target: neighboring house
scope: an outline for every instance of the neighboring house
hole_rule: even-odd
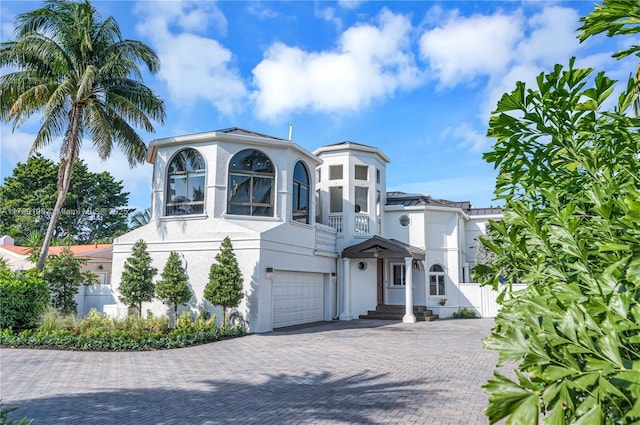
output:
[[[495,316],[495,293],[470,281],[471,270],[475,263],[474,247],[478,236],[485,233],[488,220],[501,218],[499,209],[475,209],[467,202],[456,202],[434,199],[429,196],[386,191],[386,167],[390,159],[377,148],[353,142],[344,142],[322,147],[311,153],[291,141],[236,128],[154,140],[150,144],[146,161],[153,164],[151,220],[148,224],[116,238],[113,248],[113,289],[117,292],[124,264],[137,240],[145,240],[154,265],[161,272],[171,251],[180,252],[194,295],[187,309],[219,311],[202,299],[209,270],[224,238],[229,235],[245,281],[245,297],[237,311],[247,320],[251,332],[267,332],[279,327],[332,319],[351,320],[381,306],[404,306],[403,322],[416,321],[413,306],[422,306],[448,318],[461,307],[473,308],[480,316]],[[164,314],[168,309],[157,300],[142,308]],[[114,305],[105,310],[112,313],[126,310],[125,306]]]
[[[51,246],[48,251],[48,255],[59,255],[64,248],[69,248],[75,257],[82,258],[86,262],[81,269],[93,272],[98,280],[98,284],[81,286],[79,292],[75,297],[78,307],[78,316],[83,317],[93,308],[103,312],[104,306],[116,302],[111,289],[112,252],[113,244],[101,244],[97,244],[61,246]],[[6,261],[9,268],[14,271],[20,271],[34,268],[35,264],[28,260],[33,252],[32,248],[14,245],[12,237],[4,236],[0,239],[0,257]]]

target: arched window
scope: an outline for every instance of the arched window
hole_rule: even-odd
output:
[[[248,149],[239,152],[232,158],[229,167],[227,213],[237,215],[262,216],[274,216],[274,186],[275,170],[272,162],[264,153],[253,149]]]
[[[430,295],[435,296],[440,296],[445,295],[445,275],[443,267],[441,265],[435,264],[430,267],[429,272],[430,291]]]
[[[201,154],[195,149],[190,148],[180,151],[169,163],[167,180],[166,213],[167,216],[175,215],[202,214],[204,210],[205,176],[206,169],[204,160]]]
[[[293,180],[292,219],[302,223],[309,224],[309,192],[310,188],[309,181],[309,174],[304,164],[300,161],[298,161],[294,169]]]

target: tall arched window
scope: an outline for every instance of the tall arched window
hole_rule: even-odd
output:
[[[310,188],[309,181],[309,174],[307,169],[301,161],[298,161],[294,169],[293,178],[292,220],[303,223],[309,224],[309,192]]]
[[[232,159],[229,166],[227,214],[258,216],[274,216],[274,186],[275,170],[272,162],[264,153],[253,149],[249,149],[238,152]]]
[[[435,264],[430,267],[429,272],[430,291],[430,295],[434,296],[438,296],[445,295],[445,275],[443,267],[441,265]]]
[[[175,215],[202,214],[204,210],[205,176],[206,169],[204,160],[201,154],[195,149],[189,148],[181,151],[172,159],[169,165],[167,178],[166,215],[170,216]]]

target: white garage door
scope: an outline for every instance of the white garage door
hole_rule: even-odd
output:
[[[292,272],[276,271],[273,285],[274,289],[273,310],[273,327],[276,328],[324,320],[324,275],[319,273]]]

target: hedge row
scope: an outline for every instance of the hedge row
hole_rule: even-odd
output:
[[[166,349],[187,347],[245,335],[245,331],[241,326],[229,327],[192,331],[191,332],[177,329],[165,335],[150,332],[140,336],[135,336],[124,330],[96,333],[91,335],[79,334],[66,330],[61,330],[50,333],[45,333],[34,330],[27,330],[14,334],[9,328],[0,333],[0,345],[15,347],[61,349],[87,351],[137,351]]]

